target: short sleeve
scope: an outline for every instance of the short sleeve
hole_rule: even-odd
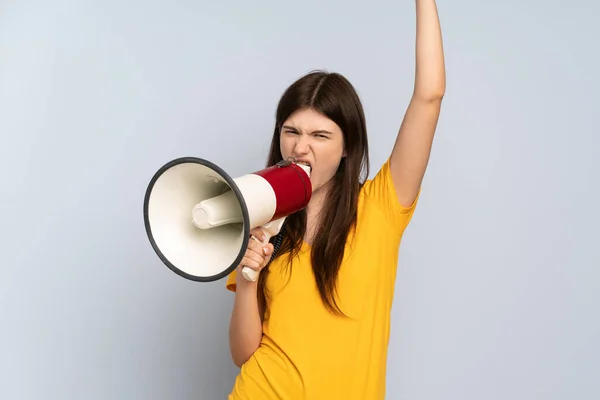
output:
[[[378,208],[384,219],[389,222],[393,231],[401,236],[411,220],[417,204],[421,192],[421,188],[413,203],[408,207],[402,206],[398,200],[396,189],[392,179],[390,167],[390,160],[388,159],[382,166],[373,179],[366,182],[363,188],[365,201],[368,205]]]
[[[227,277],[226,284],[225,286],[227,290],[234,292],[236,291],[236,279],[237,269],[234,269],[234,271],[230,273]]]

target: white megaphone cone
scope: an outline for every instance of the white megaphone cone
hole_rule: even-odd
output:
[[[306,207],[311,197],[310,167],[298,164],[291,159],[268,168],[233,179],[219,167],[205,159],[186,157],[173,160],[161,167],[152,178],[146,191],[144,202],[144,216],[145,228],[152,247],[164,264],[177,274],[191,280],[207,282],[220,279],[228,275],[241,263],[250,239],[250,230],[260,226],[268,239],[279,233],[286,217]],[[241,272],[245,278],[253,281],[257,279],[257,272],[245,266]]]

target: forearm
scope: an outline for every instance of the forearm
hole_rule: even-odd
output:
[[[435,0],[416,0],[416,66],[414,95],[419,98],[428,99],[438,99],[442,98],[445,92],[446,81],[443,49],[441,29]]]
[[[231,355],[235,364],[239,367],[246,362],[259,346],[262,336],[262,323],[258,304],[256,284],[238,285],[235,297],[233,309],[231,317],[229,335]]]

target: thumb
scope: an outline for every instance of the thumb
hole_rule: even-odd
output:
[[[269,243],[263,247],[265,253],[264,257],[264,261],[263,266],[265,266],[270,260],[272,256],[274,251],[274,247],[272,243]]]

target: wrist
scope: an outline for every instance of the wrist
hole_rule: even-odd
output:
[[[237,275],[236,284],[237,287],[236,290],[238,292],[252,292],[256,293],[258,285],[258,278],[257,281],[250,281],[244,278],[241,274],[241,273]]]
[[[258,300],[258,286],[256,282],[247,281],[243,278],[236,284],[236,291],[235,302],[238,302],[242,304],[249,305]]]

